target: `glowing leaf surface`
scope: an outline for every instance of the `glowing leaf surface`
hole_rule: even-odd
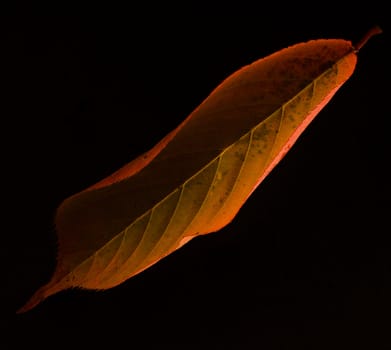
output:
[[[20,311],[26,311],[50,295],[62,290],[73,287],[104,289],[114,287],[160,260],[196,236],[216,231],[228,224],[234,217],[252,192],[282,158],[310,122],[353,72],[356,64],[356,52],[349,41],[337,39],[321,39],[291,46],[242,68],[223,81],[181,124],[152,149],[106,179],[67,199],[58,208],[55,220],[59,245],[57,267],[51,281],[36,292],[30,300]]]

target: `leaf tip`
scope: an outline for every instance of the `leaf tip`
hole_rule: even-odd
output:
[[[368,40],[374,36],[382,33],[383,32],[380,26],[376,25],[370,29],[354,47],[356,53],[357,52],[366,44]]]
[[[25,304],[16,311],[16,314],[21,314],[26,312],[32,309],[36,306],[46,298],[45,291],[43,288],[41,288],[34,294],[32,296]]]

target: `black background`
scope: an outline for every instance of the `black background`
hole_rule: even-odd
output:
[[[362,8],[318,3],[311,7],[273,3],[266,6],[241,2],[211,6],[198,2],[172,6],[146,3],[143,8],[102,6],[98,14],[68,16],[59,14],[41,15],[41,9],[24,9],[2,21],[4,72],[3,117],[4,165],[3,198],[5,206],[2,257],[1,304],[4,324],[0,341],[1,349],[48,348],[115,348],[122,346],[133,349],[182,344],[186,348],[287,349],[300,348],[323,349],[390,349],[391,303],[391,259],[388,240],[389,230],[390,195],[388,163],[390,151],[389,26],[385,8],[372,0]],[[377,23],[385,32],[374,38],[360,51],[356,71],[303,134],[290,152],[252,195],[232,223],[217,233],[198,238],[152,267],[115,288],[101,292],[70,290],[54,295],[26,314],[14,314],[38,287],[48,281],[55,266],[56,240],[53,224],[54,211],[62,200],[103,178],[151,147],[176,126],[226,77],[242,66],[292,44],[318,38],[342,38],[357,42],[368,29]]]

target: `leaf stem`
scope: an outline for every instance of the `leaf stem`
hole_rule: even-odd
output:
[[[362,37],[362,38],[354,47],[356,53],[364,46],[369,39],[375,35],[382,33],[382,29],[378,26],[377,25],[373,27]]]

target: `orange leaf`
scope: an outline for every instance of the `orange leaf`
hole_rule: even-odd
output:
[[[57,267],[51,281],[36,292],[20,312],[27,311],[48,296],[71,287],[94,289],[105,289],[113,287],[147,268],[183,245],[196,236],[216,231],[228,224],[254,190],[284,156],[307,126],[354,71],[356,63],[356,50],[349,41],[337,39],[320,39],[291,46],[242,68],[230,76],[217,87],[194,112],[152,149],[107,178],[64,201],[57,210],[55,220],[59,244]]]

